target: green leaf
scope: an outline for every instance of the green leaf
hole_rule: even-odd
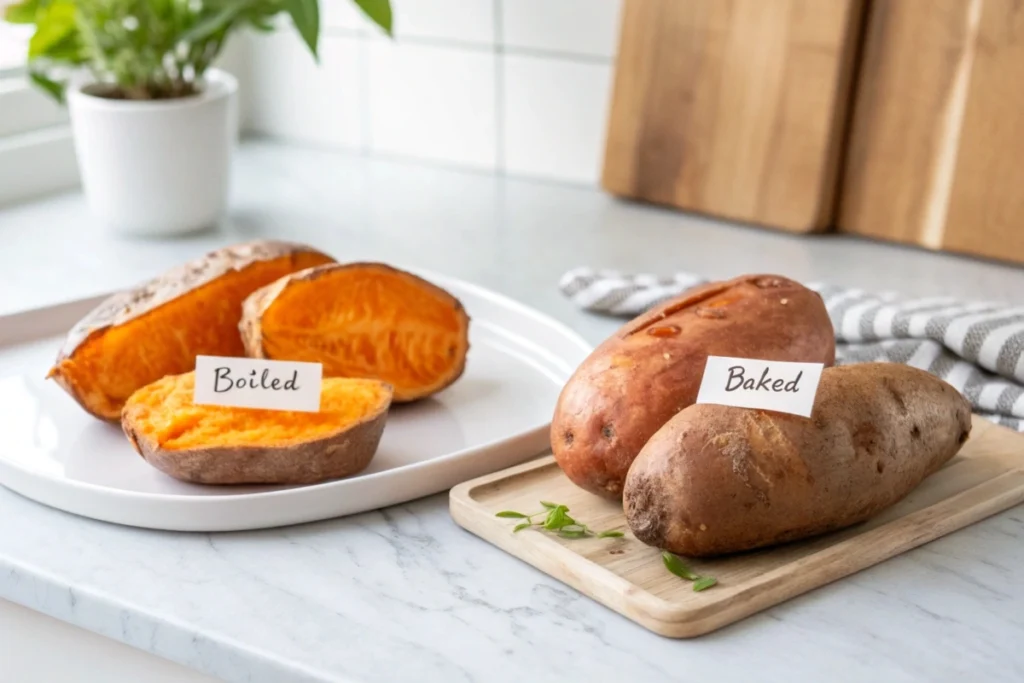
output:
[[[291,17],[296,28],[316,60],[319,61],[318,52],[318,42],[320,30],[319,9],[318,0],[285,0],[284,7]]]
[[[586,536],[586,531],[582,529],[574,530],[568,530],[567,528],[563,528],[557,531],[559,536],[566,538],[582,538]]]
[[[29,76],[33,83],[49,94],[59,103],[64,104],[64,99],[65,85],[52,80],[41,74],[36,72],[31,72]]]
[[[554,509],[559,506],[557,504],[545,501],[540,501],[540,504],[545,508],[550,510]]]
[[[513,532],[518,532],[524,529],[528,528],[533,525],[528,520],[527,522],[523,522],[517,525],[513,530]]]
[[[616,530],[606,530],[608,531],[603,531],[596,535],[599,538],[615,538],[624,536],[624,532]]]
[[[565,505],[559,505],[550,511],[543,525],[545,529],[552,530],[558,530],[568,525],[575,524],[575,520],[567,515],[568,509]]]
[[[393,20],[392,11],[389,0],[354,0],[366,16],[376,24],[389,36],[393,36]]]
[[[701,578],[696,574],[677,556],[666,551],[662,555],[663,562],[666,568],[672,573],[679,577],[687,580],[694,581]]]
[[[250,17],[248,21],[250,26],[259,32],[268,33],[275,30],[275,25],[263,17]]]
[[[67,34],[63,39],[52,45],[47,49],[46,59],[76,65],[84,63],[87,61],[78,33]]]
[[[717,584],[717,580],[712,577],[699,577],[693,584],[693,592],[700,592]]]
[[[75,4],[70,0],[57,0],[43,8],[37,22],[37,29],[30,39],[28,56],[30,60],[41,56],[45,56],[50,48],[65,39],[76,31],[75,16]]]
[[[26,0],[22,3],[7,6],[4,13],[4,20],[13,24],[31,24],[35,22],[39,6],[38,0]]]
[[[209,38],[228,27],[245,7],[245,2],[233,2],[226,5],[214,14],[202,20],[180,36],[179,41],[189,44],[200,42]]]
[[[509,518],[524,519],[528,517],[525,514],[513,511],[500,511],[494,516],[502,518]]]

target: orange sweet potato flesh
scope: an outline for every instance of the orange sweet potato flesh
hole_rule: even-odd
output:
[[[322,363],[324,376],[376,378],[393,385],[395,402],[406,402],[429,396],[452,384],[462,375],[469,346],[468,333],[469,318],[460,302],[446,291],[413,274],[383,264],[359,263],[351,264],[329,264],[288,276],[250,296],[244,304],[242,334],[247,353],[254,357]]]
[[[193,369],[196,355],[244,356],[244,349],[238,330],[242,301],[255,290],[292,272],[333,261],[330,257],[304,245],[259,240],[218,250],[178,267],[134,289],[109,297],[74,327],[48,376],[54,379],[91,414],[105,420],[118,421],[124,401],[138,389],[168,374],[179,374]]]
[[[122,412],[122,428],[138,452],[154,467],[175,478],[195,483],[218,484],[265,483],[285,484],[312,483],[353,474],[367,467],[378,447],[393,394],[390,385],[373,379],[327,378],[322,381],[320,412],[278,411],[193,404],[194,372],[165,377],[136,391],[127,401]]]

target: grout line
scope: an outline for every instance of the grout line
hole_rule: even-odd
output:
[[[373,133],[371,109],[371,93],[372,85],[370,75],[370,54],[368,42],[365,38],[361,37],[357,40],[357,57],[358,63],[357,68],[359,81],[358,88],[361,135],[359,151],[364,155],[372,154],[373,144]]]
[[[495,13],[495,41],[493,45],[456,39],[408,36],[395,37],[395,45],[407,44],[479,52],[506,54],[529,57],[606,64],[614,64],[615,56],[605,56],[573,52],[569,51],[526,47],[503,44],[503,35],[497,35],[502,29],[500,15]],[[383,40],[350,29],[338,28],[327,28],[323,30],[325,36],[357,39],[366,41]],[[499,10],[504,0],[494,0]]]
[[[341,27],[327,26],[322,29],[322,35],[330,37],[339,37],[362,38],[364,37],[364,33],[362,29],[357,29],[345,27]]]
[[[599,64],[613,64],[616,59],[612,56],[603,56],[557,50],[511,46],[505,46],[503,51],[507,54],[542,59],[548,59],[570,61]]]
[[[495,131],[495,174],[504,176],[506,169],[506,160],[505,133],[506,125],[504,108],[505,104],[504,53],[503,0],[494,0],[493,14],[494,18],[494,47],[495,55],[494,67]]]

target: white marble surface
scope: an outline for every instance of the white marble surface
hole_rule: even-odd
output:
[[[230,681],[618,682],[623,680],[736,681],[1024,681],[1024,507],[1007,512],[698,640],[676,642],[650,633],[454,526],[448,515],[445,494],[350,518],[269,531],[209,535],[151,532],[105,524],[51,510],[0,488],[0,596]],[[0,210],[0,313],[124,286],[206,248],[261,235],[308,240],[345,258],[378,258],[442,271],[494,288],[561,318],[596,343],[618,324],[574,311],[554,287],[564,269],[585,265],[667,272],[681,267],[721,277],[759,269],[803,278],[910,292],[1011,299],[1024,290],[1024,269],[835,237],[801,238],[722,224],[613,200],[593,191],[249,142],[238,158],[232,218],[220,232],[174,241],[131,242],[103,237],[76,194]]]

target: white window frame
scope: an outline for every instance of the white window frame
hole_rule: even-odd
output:
[[[66,107],[57,103],[50,96],[34,86],[24,74],[24,68],[0,69],[0,206],[61,190],[77,187],[80,182]]]

